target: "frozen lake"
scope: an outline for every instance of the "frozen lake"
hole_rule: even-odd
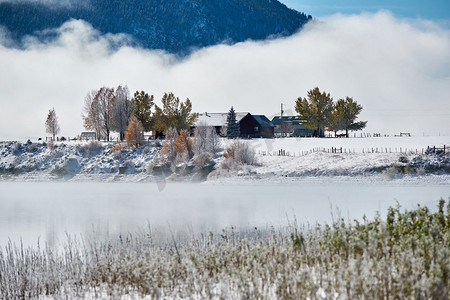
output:
[[[435,209],[440,198],[450,199],[450,183],[446,184],[388,183],[367,182],[338,180],[316,181],[299,180],[285,183],[254,182],[187,184],[169,183],[160,191],[161,187],[154,183],[99,183],[53,182],[0,182],[0,246],[4,246],[9,239],[16,243],[23,241],[25,245],[36,245],[38,240],[52,244],[66,240],[66,233],[72,236],[84,235],[106,231],[110,233],[125,232],[133,232],[149,225],[153,228],[169,228],[174,231],[187,230],[196,233],[233,226],[238,228],[247,227],[285,226],[295,216],[300,223],[330,222],[338,206],[342,217],[361,220],[364,214],[371,219],[378,210],[383,216],[388,207],[395,205],[397,201],[405,208],[412,208],[419,204]]]

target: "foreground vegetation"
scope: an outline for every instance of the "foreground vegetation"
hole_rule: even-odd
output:
[[[101,243],[98,238],[77,241],[68,237],[64,247],[58,250],[47,247],[27,248],[10,244],[0,250],[0,299],[35,298],[45,294],[57,298],[70,297],[117,297],[122,295],[145,296],[156,299],[202,298],[213,299],[441,299],[448,299],[450,287],[450,203],[440,200],[436,212],[420,206],[411,211],[404,211],[399,207],[390,208],[385,219],[377,217],[373,220],[347,222],[338,216],[331,225],[300,226],[294,221],[282,229],[254,229],[240,232],[232,228],[220,232],[197,235],[167,233],[165,237],[149,229],[141,232],[107,239]]]

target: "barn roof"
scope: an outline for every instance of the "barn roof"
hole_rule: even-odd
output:
[[[301,120],[300,120],[298,116],[285,116],[281,117],[279,116],[275,116],[272,120],[271,122],[275,125],[280,125],[282,121],[283,122],[292,122],[292,124],[297,125],[298,125],[305,122]]]
[[[208,126],[215,126],[213,127],[226,126],[227,124],[227,119],[228,113],[205,113],[199,115],[195,122],[195,126],[198,126],[204,124]],[[249,114],[248,112],[236,112],[236,122],[239,123],[245,116]]]
[[[275,127],[275,125],[264,115],[251,115],[261,126],[262,127]]]

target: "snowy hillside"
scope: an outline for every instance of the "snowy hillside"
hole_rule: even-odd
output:
[[[243,140],[256,152],[256,163],[252,165],[226,164],[224,156],[220,154],[212,163],[208,179],[241,176],[255,179],[268,178],[318,176],[364,176],[378,174],[384,175],[388,178],[395,178],[405,175],[450,175],[450,154],[425,154],[428,146],[450,147],[450,137],[382,137],[376,138],[323,139],[305,138],[265,139]],[[52,146],[43,142],[36,143],[0,142],[0,178],[5,180],[88,180],[155,181],[165,178],[192,181],[197,171],[192,162],[163,167],[160,163],[160,154],[161,148],[150,144],[137,149],[131,149],[116,143],[80,142],[58,143]],[[227,148],[232,142],[223,139],[223,148]],[[185,172],[181,175],[177,170],[182,167]]]
[[[93,178],[99,180],[113,180],[123,176],[145,173],[145,168],[159,150],[153,147],[146,147],[138,149],[128,150],[112,144],[94,142],[80,143],[58,143],[51,147],[45,143],[38,143],[2,142],[0,145],[0,173],[2,178],[32,180],[36,179],[41,180],[64,179],[69,180],[86,180]]]

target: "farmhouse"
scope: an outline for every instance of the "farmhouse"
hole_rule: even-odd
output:
[[[245,138],[274,138],[274,130],[275,126],[271,123],[269,119],[263,115],[253,115],[247,112],[236,112],[236,121],[239,125],[240,129],[240,137]],[[194,125],[193,129],[198,126],[210,126],[215,128],[217,133],[222,137],[226,136],[227,119],[228,113],[209,113],[205,112],[204,114],[200,114],[197,119]]]
[[[281,136],[304,137],[310,137],[314,135],[314,130],[309,129],[305,127],[305,122],[297,117],[299,116],[285,116],[281,117],[276,115],[271,121],[275,127],[275,136]]]

